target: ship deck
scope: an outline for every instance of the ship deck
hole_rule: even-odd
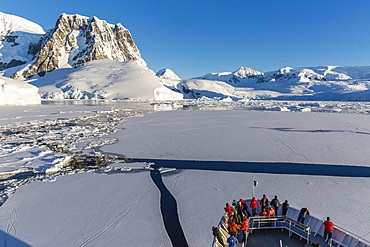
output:
[[[278,247],[282,246],[295,247],[304,246],[308,243],[306,240],[294,234],[289,237],[289,233],[287,230],[277,229],[261,229],[259,230],[253,230],[253,232],[248,235],[247,242],[246,246],[251,247],[267,247],[265,246],[274,247]],[[320,237],[311,237],[311,241],[315,243],[320,243],[321,247],[325,247],[330,246]],[[283,243],[280,246],[280,240]],[[238,246],[242,246],[241,244]],[[308,245],[311,246],[313,245]]]

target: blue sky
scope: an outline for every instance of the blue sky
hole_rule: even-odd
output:
[[[61,1],[39,0],[21,0],[5,1],[1,3],[0,11],[20,16],[40,24],[45,29],[52,28],[61,13],[95,16],[114,24],[119,22],[129,29],[144,59],[152,70],[157,71],[163,67],[170,68],[183,79],[203,75],[209,72],[235,71],[241,66],[248,67],[264,72],[278,69],[286,66],[297,67],[325,65],[370,65],[370,0],[279,0],[243,0],[214,1],[192,0],[183,1],[171,0],[123,0],[87,1],[65,0]]]

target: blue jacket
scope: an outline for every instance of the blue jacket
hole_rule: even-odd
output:
[[[238,239],[234,236],[232,236],[227,239],[227,243],[229,243],[229,247],[236,247],[237,242],[238,244]]]

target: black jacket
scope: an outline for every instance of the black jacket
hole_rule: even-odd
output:
[[[271,205],[276,208],[277,207],[280,205],[280,201],[276,198],[274,198],[273,200],[272,198]]]
[[[307,208],[302,208],[300,212],[302,215],[310,215],[310,214]]]
[[[216,227],[212,227],[213,234],[215,237],[222,238],[222,236],[220,230]]]

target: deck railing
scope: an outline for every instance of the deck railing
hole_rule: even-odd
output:
[[[250,232],[256,229],[286,229],[289,231],[289,235],[290,237],[293,233],[307,240],[307,244],[310,244],[310,238],[311,232],[310,227],[308,227],[304,225],[285,216],[278,216],[266,217],[262,216],[264,217],[250,217],[249,220],[249,230]]]
[[[368,241],[360,237],[355,234],[348,231],[338,226],[334,226],[333,232],[332,243],[333,246],[350,247],[370,247],[370,241]]]
[[[345,247],[370,247],[370,242],[360,237],[355,234],[336,225],[334,225],[333,230],[332,237],[332,241],[328,244],[331,246],[340,247],[338,246]],[[323,220],[310,215],[306,216],[305,225],[310,226],[312,232],[314,236],[319,235],[323,237],[324,235],[324,231]],[[299,214],[299,210],[295,208],[289,208],[287,215],[290,218],[296,219]]]
[[[286,216],[262,217],[249,217],[249,230],[258,229],[289,229],[289,237],[293,233],[307,240],[308,244],[312,235],[314,236],[318,235],[323,237],[324,231],[323,220],[308,215],[305,220],[305,225],[293,220],[298,218],[299,210],[295,208],[290,207]],[[328,244],[332,247],[370,247],[370,242],[336,225],[335,225],[333,230],[332,239]],[[227,227],[227,222],[228,217],[226,213],[220,221],[218,225],[225,241],[225,243],[228,236]],[[214,247],[221,246],[215,238],[212,245]],[[278,215],[281,215],[281,208],[279,206]],[[250,201],[251,200],[246,200],[248,206]]]

